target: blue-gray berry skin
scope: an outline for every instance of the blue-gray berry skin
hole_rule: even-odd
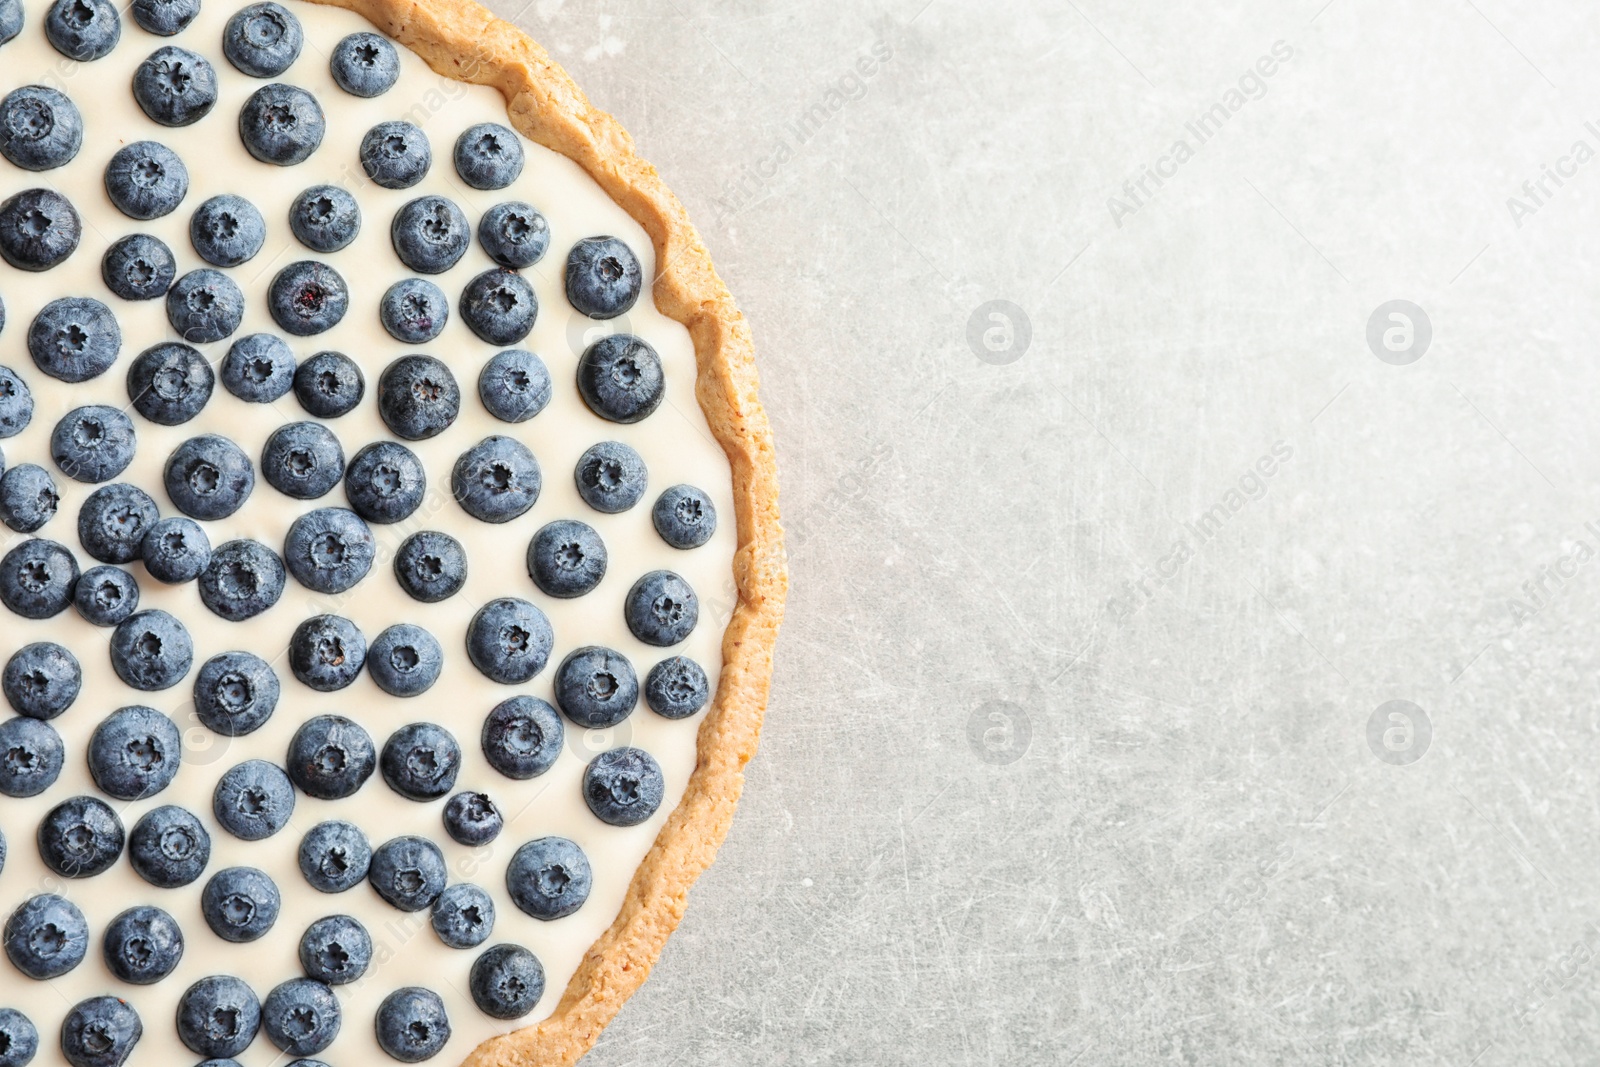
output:
[[[270,403],[286,395],[293,386],[296,364],[293,352],[283,340],[271,334],[257,333],[240,338],[232,344],[219,369],[221,381],[225,389],[239,399],[252,403]]]
[[[647,468],[640,454],[628,445],[613,441],[605,441],[592,446],[584,452],[575,468],[576,488],[581,498],[595,510],[608,514],[620,513],[634,507],[643,496],[648,486]]]
[[[294,336],[313,336],[333,328],[343,319],[349,308],[349,291],[346,283],[338,271],[326,264],[313,261],[300,261],[286,266],[274,277],[269,290],[269,310],[280,328]]]
[[[459,457],[452,471],[452,490],[454,497],[463,510],[480,521],[498,524],[508,522],[526,513],[537,501],[542,485],[542,475],[537,459],[528,447],[511,436],[493,435],[473,446]]]
[[[222,340],[237,331],[244,317],[244,295],[235,282],[220,272],[208,267],[190,272],[180,277],[166,296],[166,309],[170,325],[181,339],[192,344],[204,344]]]
[[[521,946],[502,943],[487,950],[474,962],[469,979],[469,988],[475,1004],[486,1014],[497,1019],[510,1020],[524,1017],[535,1008],[545,989],[545,975],[541,964],[531,951]]]
[[[259,841],[274,835],[287,825],[295,806],[294,788],[286,773],[272,763],[258,759],[247,761],[232,768],[219,780],[213,795],[213,812],[219,822],[228,832],[244,841]]]
[[[176,1019],[178,1036],[184,1045],[198,1055],[212,1058],[237,1056],[254,1040],[260,1026],[260,1005],[256,995],[245,982],[235,977],[218,975],[201,979],[189,987],[180,999]]]
[[[364,376],[356,363],[342,353],[326,351],[318,353],[301,363],[295,372],[293,386],[298,401],[310,415],[326,419],[341,417],[359,405],[365,393]]]
[[[414,124],[403,121],[386,121],[373,126],[364,136],[359,149],[359,159],[368,178],[382,188],[396,190],[413,187],[425,177],[431,165],[431,148],[427,136]]]
[[[494,600],[481,607],[468,626],[467,643],[469,657],[480,672],[492,680],[504,684],[523,684],[538,674],[547,664],[554,641],[554,635],[548,619],[540,609],[525,600],[507,597]]]
[[[610,235],[582,239],[569,252],[565,275],[566,294],[571,305],[582,314],[595,319],[606,320],[622,315],[633,307],[642,290],[642,269],[637,257],[623,241]]]
[[[463,211],[446,197],[431,194],[410,201],[395,214],[391,227],[391,240],[396,253],[408,268],[421,274],[437,274],[448,270],[459,262],[470,246],[472,237],[471,225]]]
[[[136,1011],[127,1001],[111,996],[96,996],[80,1002],[69,1011],[61,1026],[61,1047],[63,1056],[71,1067],[120,1067],[126,1062],[143,1035],[142,1023]]]
[[[153,797],[169,786],[179,771],[182,760],[182,739],[176,725],[164,714],[152,708],[136,705],[116,710],[99,724],[91,738],[88,750],[89,770],[98,788],[115,799],[128,801]]]
[[[549,403],[552,393],[551,379],[545,364],[537,355],[525,350],[511,349],[499,353],[485,364],[479,376],[478,387],[480,399],[492,416],[509,423],[521,423],[539,414]]]
[[[638,700],[639,690],[636,672],[628,659],[616,651],[600,646],[584,646],[568,654],[559,665],[555,680],[555,695],[558,706],[575,724],[590,729],[602,729],[617,725],[631,714]]]
[[[176,888],[191,884],[199,878],[209,863],[211,848],[210,836],[196,816],[179,806],[165,805],[151,810],[139,819],[128,836],[129,863],[140,877],[157,888]]]
[[[135,21],[143,29],[158,36],[173,36],[181,32],[198,16],[201,5],[200,0],[133,0],[129,10]]]
[[[497,705],[486,718],[481,735],[481,746],[487,762],[502,775],[515,780],[527,780],[543,774],[554,765],[560,754],[564,738],[564,728],[559,715],[551,705],[539,698],[523,695],[510,698]]]
[[[225,737],[244,736],[254,732],[266,723],[273,713],[281,694],[281,683],[274,669],[265,659],[248,651],[228,651],[209,658],[197,674],[192,693],[196,717],[211,731]]]
[[[466,883],[457,883],[447,887],[433,906],[430,921],[433,928],[440,941],[449,947],[459,949],[472,948],[482,944],[492,933],[495,920],[495,911],[492,899],[482,888]]]
[[[319,148],[326,133],[326,119],[316,98],[304,89],[275,82],[256,91],[241,109],[238,126],[241,139],[248,152],[258,161],[282,167],[293,166],[304,162]]]
[[[82,234],[82,220],[68,199],[51,189],[30,189],[13,195],[0,204],[0,257],[17,269],[32,272],[49,270],[71,256],[79,246]]]
[[[91,557],[104,563],[125,564],[139,558],[144,536],[159,520],[158,510],[153,500],[139,488],[125,483],[115,483],[97,490],[86,499],[80,510],[78,518],[78,534],[80,542]]]
[[[241,73],[260,78],[275,77],[283,73],[297,58],[303,45],[303,31],[298,19],[280,4],[268,2],[253,4],[242,9],[229,20],[223,33],[223,49],[226,57]]]
[[[652,711],[664,718],[675,720],[689,717],[700,711],[708,702],[710,695],[709,680],[704,669],[695,661],[683,656],[674,656],[659,662],[648,673],[644,688],[645,701]]]
[[[601,536],[590,525],[574,520],[556,520],[539,529],[530,542],[526,561],[529,574],[539,589],[547,595],[565,599],[585,595],[597,586],[607,572],[608,554]]]
[[[406,539],[395,554],[394,571],[398,583],[409,596],[422,603],[436,603],[456,594],[465,583],[468,563],[464,548],[454,537],[438,531],[419,531]]]
[[[351,508],[362,518],[372,523],[390,524],[402,521],[412,515],[422,503],[426,490],[426,474],[420,459],[408,448],[393,441],[381,441],[361,448],[351,460],[345,474],[345,492]]]
[[[286,583],[286,572],[283,560],[267,546],[251,539],[235,539],[218,546],[198,580],[198,593],[203,604],[216,615],[228,621],[241,621],[252,618],[273,607],[281,597]]]
[[[359,674],[366,658],[367,643],[359,628],[350,620],[339,616],[326,614],[307,619],[298,625],[291,636],[288,653],[291,671],[302,683],[319,692],[333,692],[349,686]]]
[[[93,298],[69,297],[50,301],[31,322],[27,340],[29,351],[35,363],[45,374],[67,383],[79,383],[103,374],[114,363],[121,349],[122,337],[116,318],[109,307]]]
[[[343,450],[336,435],[324,425],[314,422],[296,422],[280,427],[271,434],[264,446],[261,458],[261,472],[266,481],[281,493],[296,499],[318,499],[338,485],[343,476],[345,465]]]
[[[504,828],[504,816],[488,795],[480,792],[468,791],[455,794],[447,803],[442,816],[445,830],[457,843],[473,847],[485,845],[496,839]]]
[[[191,243],[196,253],[207,262],[220,267],[234,267],[249,261],[259,253],[266,240],[266,224],[260,212],[248,199],[232,194],[221,194],[210,198],[200,204],[191,216],[189,231]]]
[[[386,628],[372,641],[367,660],[367,669],[374,682],[389,695],[405,698],[417,696],[427,691],[437,681],[443,666],[444,654],[438,640],[424,628],[411,623],[399,623]]]
[[[54,517],[59,507],[59,491],[48,471],[35,464],[20,464],[6,470],[0,477],[0,520],[11,530],[18,533],[33,533],[40,529]]]
[[[593,885],[592,871],[586,855],[576,843],[562,837],[544,837],[524,844],[515,853],[507,869],[506,884],[508,894],[519,909],[533,918],[548,921],[564,917],[577,911],[587,900]]]
[[[70,707],[81,693],[82,671],[80,663],[68,649],[53,642],[43,641],[27,644],[11,655],[0,675],[0,689],[13,709],[21,715],[40,720],[53,719]]]
[[[708,494],[696,487],[684,483],[667,488],[658,498],[652,510],[652,521],[659,535],[672,547],[682,550],[691,549],[705,545],[715,533],[717,520],[716,509]]]
[[[372,856],[372,848],[362,830],[350,823],[336,820],[319,823],[304,836],[298,851],[298,862],[301,872],[311,887],[322,893],[339,893],[347,891],[366,880]]]
[[[210,561],[212,552],[209,539],[198,523],[183,517],[168,517],[158,521],[145,535],[141,544],[141,556],[150,575],[158,581],[168,584],[180,584],[195,580]]]
[[[432,723],[414,723],[400,728],[386,741],[380,760],[380,769],[386,783],[397,793],[411,800],[429,801],[445,797],[453,788],[460,769],[462,756],[459,744],[450,732]]]
[[[465,184],[477,190],[498,190],[509,186],[521,175],[524,165],[524,152],[519,139],[511,129],[497,123],[481,123],[468,128],[458,137],[454,149],[454,161],[457,172]]]
[[[536,264],[547,252],[550,240],[549,224],[543,215],[525,201],[511,201],[495,205],[484,214],[479,223],[478,234],[480,245],[494,262],[507,269],[519,270]]]
[[[134,71],[133,94],[140,107],[152,121],[167,127],[183,127],[197,122],[211,112],[219,98],[216,73],[210,62],[194,52],[176,46],[164,46],[153,53]],[[166,7],[177,7],[178,3],[168,0]]]
[[[328,594],[341,593],[353,587],[368,574],[376,554],[375,540],[368,525],[355,513],[343,508],[321,508],[308,513],[295,520],[285,537],[284,558],[289,571],[301,585],[316,592]]]
[[[231,440],[216,434],[203,434],[183,442],[170,454],[164,469],[163,479],[168,496],[179,510],[192,517],[203,520],[217,520],[231,515],[243,505],[253,490],[255,482],[253,465],[248,456]]]
[[[337,186],[324,184],[310,187],[300,194],[291,205],[289,215],[290,230],[302,244],[314,251],[326,254],[338,251],[348,246],[360,232],[362,217],[358,202],[351,193]]]
[[[27,171],[45,171],[63,166],[77,156],[83,142],[83,122],[77,108],[66,95],[54,89],[37,85],[31,85],[13,90],[0,100],[0,154],[15,166]]]
[[[442,361],[427,355],[405,355],[390,363],[380,375],[378,390],[379,411],[386,425],[398,436],[407,440],[422,440],[434,437],[452,425],[460,411],[460,389],[453,373]]]
[[[646,341],[631,334],[614,334],[589,345],[579,360],[577,374],[578,389],[588,407],[597,415],[609,421],[624,424],[637,423],[652,414],[664,400],[665,382],[659,355]]]
[[[107,967],[118,980],[136,985],[148,985],[161,981],[176,968],[184,953],[184,938],[180,927],[172,915],[160,908],[148,905],[139,905],[121,912],[107,926],[102,943],[102,955]]]
[[[30,717],[19,716],[0,723],[0,794],[19,798],[37,796],[56,782],[64,764],[65,754],[62,739],[55,729],[47,723]]]
[[[133,234],[114,241],[102,259],[101,277],[113,294],[124,300],[141,301],[163,298],[176,279],[176,259],[168,246],[157,238],[147,234]]]
[[[118,409],[105,405],[88,405],[73,410],[59,420],[52,432],[50,446],[52,458],[61,472],[76,481],[93,484],[107,481],[121,473],[132,461],[137,445],[136,434],[131,419]]]
[[[167,612],[157,609],[148,609],[136,613],[113,630],[110,645],[111,663],[118,676],[131,687],[147,692],[164,690],[175,685],[187,675],[193,661],[193,642],[181,622]]]
[[[47,40],[58,52],[70,59],[80,62],[94,61],[108,55],[120,40],[121,30],[120,16],[115,5],[106,0],[55,0],[47,12],[44,24]]]
[[[301,937],[298,953],[302,968],[309,977],[329,985],[347,984],[360,979],[372,962],[373,944],[369,933],[359,921],[349,915],[331,915],[313,922]]]
[[[375,744],[366,730],[357,723],[342,716],[326,714],[313,717],[300,726],[291,740],[286,757],[285,765],[290,778],[301,791],[314,798],[322,800],[344,799],[357,793],[376,769],[377,755]]]
[[[436,339],[443,330],[449,319],[448,301],[442,289],[433,283],[419,278],[408,278],[395,283],[387,289],[379,304],[380,320],[386,331],[396,340],[408,344],[422,344]]]
[[[188,172],[180,157],[168,147],[153,141],[138,141],[119,149],[112,157],[105,170],[104,183],[107,194],[115,206],[126,215],[137,220],[146,221],[167,215],[176,209],[186,197],[189,185]]]
[[[335,47],[330,58],[330,69],[335,82],[345,91],[361,98],[373,98],[386,92],[394,86],[398,79],[400,71],[399,57],[393,45],[381,35],[369,32],[359,32],[343,38]]]
[[[498,267],[480,274],[467,284],[461,299],[460,310],[463,320],[473,333],[486,343],[503,346],[520,343],[531,331],[538,315],[538,302],[532,285],[521,275]]]
[[[584,774],[582,789],[585,801],[593,814],[606,824],[623,827],[638,825],[651,817],[659,809],[664,793],[664,780],[659,766],[652,756],[639,748],[623,747],[602,753],[591,761]]]
[[[206,359],[194,348],[180,342],[165,342],[145,350],[130,365],[127,381],[128,396],[134,409],[147,420],[165,426],[179,425],[197,416],[210,398],[214,389],[215,375]]]
[[[375,849],[368,875],[369,882],[381,898],[398,909],[408,912],[422,911],[432,906],[444,890],[448,875],[442,852],[433,842],[421,837],[409,835],[389,840]]]
[[[21,1012],[10,1008],[0,1008],[0,1067],[24,1067],[32,1061],[37,1053],[39,1040],[37,1029],[31,1020]],[[0,12],[0,33],[4,28],[3,16]],[[5,5],[0,5],[1,13]]]
[[[25,380],[9,367],[0,364],[0,438],[9,438],[23,431],[31,422],[35,405],[32,394]],[[0,328],[3,328],[3,305],[0,305]]]
[[[380,1047],[391,1057],[403,1063],[418,1063],[436,1056],[450,1040],[451,1028],[443,1002],[437,994],[422,987],[405,987],[387,995],[380,1005],[375,1020],[375,1034]]]
[[[25,11],[20,0],[0,0],[0,46],[16,38],[21,33],[26,21]],[[0,1061],[0,1067],[11,1067],[13,1066]]]
[[[109,869],[120,857],[125,841],[125,830],[117,815],[105,802],[93,797],[79,796],[63,801],[48,812],[37,827],[36,841],[41,859],[48,868],[60,876],[71,879],[94,877]]]
[[[46,619],[58,614],[70,604],[73,590],[79,576],[78,564],[70,551],[58,543],[34,537],[17,545],[0,558],[0,601],[14,614],[30,619]]]
[[[74,592],[74,605],[84,620],[96,626],[111,627],[122,622],[137,610],[140,598],[139,586],[133,575],[119,567],[103,565],[91,568],[81,574]]]
[[[658,570],[647,573],[634,583],[624,603],[624,616],[630,630],[641,642],[660,647],[675,645],[686,639],[698,622],[698,598],[691,586],[680,576],[670,571]]]
[[[262,1031],[277,1048],[291,1056],[311,1055],[325,1050],[338,1035],[341,1025],[340,1006],[331,989],[323,982],[310,978],[295,978],[282,983],[272,989],[262,1003]]]

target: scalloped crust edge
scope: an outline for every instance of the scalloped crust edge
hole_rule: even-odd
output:
[[[652,291],[659,311],[688,328],[697,358],[697,398],[731,465],[738,540],[732,575],[736,597],[723,640],[724,661],[715,698],[699,730],[697,764],[683,796],[635,874],[617,919],[587,952],[552,1015],[538,1024],[484,1042],[467,1057],[462,1067],[554,1067],[578,1061],[649,973],[685,910],[688,890],[712,861],[729,828],[743,785],[743,768],[755,754],[769,691],[773,651],[788,585],[778,501],[776,461],[771,427],[760,401],[751,332],[681,204],[651,165],[637,156],[631,138],[614,117],[593,107],[567,73],[525,33],[470,0],[312,0],[352,10],[419,55],[441,76],[497,88],[507,101],[511,124],[532,140],[577,162],[651,236],[659,269]]]

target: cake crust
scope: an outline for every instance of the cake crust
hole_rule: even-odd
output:
[[[688,328],[697,361],[696,394],[710,427],[730,462],[737,531],[732,600],[722,644],[724,660],[714,699],[697,735],[697,764],[681,800],[636,871],[617,919],[587,951],[552,1015],[539,1023],[484,1042],[467,1057],[462,1067],[554,1067],[578,1061],[645,978],[683,915],[689,888],[711,863],[729,828],[743,786],[743,769],[756,751],[770,683],[773,651],[788,586],[779,512],[775,455],[770,423],[760,403],[751,332],[681,204],[614,117],[592,106],[567,73],[531,38],[471,0],[311,0],[354,11],[423,58],[439,75],[496,88],[506,100],[511,124],[526,137],[577,162],[650,236],[659,268],[652,289],[658,310]]]

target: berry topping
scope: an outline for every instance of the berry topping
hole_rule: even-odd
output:
[[[335,46],[330,59],[330,70],[335,81],[343,90],[358,97],[369,98],[381,95],[393,87],[399,77],[400,65],[397,51],[387,38],[372,32],[360,32],[345,37]]]
[[[431,924],[439,939],[449,947],[460,949],[472,948],[481,944],[491,935],[495,920],[494,904],[488,893],[478,886],[465,883],[458,883],[448,887],[432,907]]]
[[[435,531],[421,531],[407,538],[396,553],[394,563],[395,576],[402,589],[415,600],[425,603],[435,603],[453,596],[464,585],[467,574],[467,558],[459,541],[449,535]]]
[[[638,259],[624,242],[610,235],[583,239],[575,244],[569,254],[565,272],[566,294],[571,305],[581,313],[595,319],[612,319],[630,310],[638,299],[642,286],[642,271]]]
[[[295,795],[290,779],[284,771],[267,761],[256,759],[235,766],[222,776],[213,793],[213,814],[225,830],[244,841],[259,841],[276,834],[288,823],[295,806]]]
[[[298,19],[280,4],[268,2],[252,4],[237,12],[226,25],[222,43],[225,56],[241,73],[260,78],[276,77],[287,70],[297,58],[303,45],[303,32]]]
[[[555,709],[543,700],[529,696],[517,696],[504,701],[495,707],[486,718],[482,732],[481,745],[485,758],[494,769],[508,778],[524,780],[541,775],[551,768],[559,756],[564,738],[564,727]]]
[[[132,218],[145,221],[164,216],[175,210],[187,195],[189,181],[188,172],[181,159],[170,149],[154,141],[139,141],[121,148],[112,157],[105,171],[104,183],[108,196],[120,211]]]
[[[633,826],[648,820],[659,809],[664,793],[664,782],[660,768],[652,756],[640,749],[625,747],[604,752],[592,760],[586,769],[583,780],[583,797],[596,818],[612,826]]]
[[[558,837],[544,837],[520,846],[507,868],[506,881],[507,891],[518,908],[533,918],[549,921],[573,914],[584,904],[592,888],[593,878],[590,864],[583,850],[572,841]]]
[[[215,68],[202,56],[181,47],[165,46],[150,55],[134,72],[133,94],[140,107],[152,121],[167,127],[181,127],[193,124],[210,113],[219,98]],[[169,0],[169,6],[177,5]]]

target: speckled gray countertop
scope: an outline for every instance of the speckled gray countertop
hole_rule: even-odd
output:
[[[1599,1057],[1600,621],[1600,280],[1600,30],[1588,4],[1364,0],[1009,3],[493,0],[554,52],[600,105],[618,114],[686,203],[753,324],[780,451],[794,585],[763,745],[732,835],[653,977],[603,1037],[590,1064],[1591,1064]]]

